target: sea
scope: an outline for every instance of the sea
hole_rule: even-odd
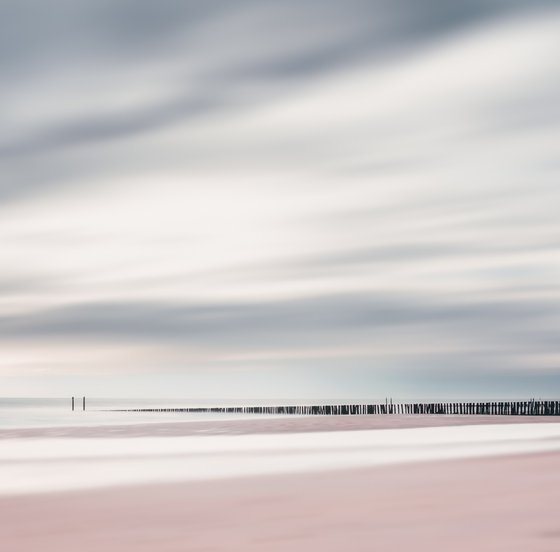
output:
[[[384,403],[386,399],[381,397],[373,398],[350,398],[297,399],[293,398],[259,399],[141,398],[108,398],[86,397],[86,410],[82,410],[82,397],[75,397],[75,408],[72,412],[71,397],[56,398],[48,397],[22,398],[0,397],[0,429],[19,428],[62,427],[112,425],[191,421],[207,421],[231,419],[255,419],[259,417],[272,418],[273,414],[214,413],[210,412],[139,412],[132,409],[157,409],[199,407],[211,407],[316,404],[359,404]],[[443,399],[423,399],[427,402],[442,400]],[[396,401],[410,401],[410,398],[401,398]],[[286,417],[286,414],[276,416]]]
[[[220,399],[206,400],[196,399],[104,398],[86,397],[86,410],[82,408],[82,397],[75,397],[75,407],[72,411],[71,397],[59,398],[24,398],[0,397],[0,428],[29,428],[114,425],[190,421],[203,421],[231,419],[254,418],[259,416],[254,414],[225,413],[147,412],[130,411],[129,409],[174,408],[253,405],[260,404],[286,404],[286,400],[255,401],[251,400],[228,400]]]
[[[163,409],[170,408],[284,405],[313,404],[337,404],[382,402],[386,399],[335,399],[331,398],[319,399],[234,399],[150,398],[108,398],[86,397],[86,410],[82,408],[82,397],[75,397],[75,408],[72,412],[71,397],[57,398],[48,397],[22,398],[0,397],[0,429],[22,428],[59,427],[113,425],[148,423],[221,420],[230,419],[255,419],[259,417],[272,418],[272,414],[213,413],[209,412],[194,413],[190,412],[139,412],[132,409]]]

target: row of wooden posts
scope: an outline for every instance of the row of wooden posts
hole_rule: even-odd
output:
[[[540,400],[518,401],[476,402],[393,403],[392,400],[384,403],[370,404],[355,404],[272,406],[207,407],[151,408],[115,409],[119,411],[152,412],[220,413],[265,414],[312,415],[370,415],[403,414],[478,415],[517,415],[540,416],[560,416],[560,401],[544,401]]]

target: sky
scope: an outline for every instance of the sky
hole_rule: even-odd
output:
[[[560,37],[560,1],[471,0],[181,0],[0,0],[0,396],[54,396],[238,398],[462,398],[557,397],[560,393]]]

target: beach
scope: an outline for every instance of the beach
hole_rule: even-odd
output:
[[[4,549],[17,552],[42,550],[46,552],[80,550],[84,552],[104,551],[168,552],[244,550],[248,551],[317,550],[336,552],[350,548],[357,551],[388,550],[420,550],[557,552],[560,547],[560,453],[427,463],[315,474],[298,474],[131,487],[6,498],[0,501],[2,521],[1,537]]]
[[[560,552],[560,107],[559,101],[560,1],[275,0],[244,1],[166,0],[0,0],[0,423],[0,552]]]
[[[113,428],[57,428],[58,435],[49,434],[48,428],[25,429],[32,434],[2,434],[0,446],[0,537],[4,549],[16,552],[46,551],[123,551],[320,550],[397,550],[558,551],[560,544],[560,424],[553,418],[543,418],[542,423],[510,417],[501,420],[463,417],[464,425],[441,416],[419,417],[414,421],[387,416],[236,420],[190,423],[132,425]],[[210,432],[207,424],[215,424],[216,432]]]

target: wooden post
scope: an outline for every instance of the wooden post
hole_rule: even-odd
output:
[[[87,410],[86,409],[86,398],[84,395],[83,399],[82,404],[83,402],[83,411]]]
[[[72,395],[71,402],[71,406],[73,412],[75,409],[75,400],[73,396]]]

